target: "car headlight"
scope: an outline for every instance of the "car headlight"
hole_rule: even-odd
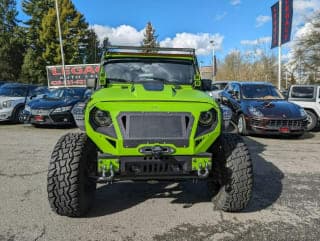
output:
[[[213,124],[216,120],[217,117],[216,112],[214,109],[210,109],[212,110],[201,112],[200,114],[199,121],[200,125],[205,126],[209,126]]]
[[[100,126],[110,126],[112,124],[112,120],[109,112],[100,110],[98,109],[96,109],[90,113],[92,113],[92,119],[95,125]]]
[[[256,108],[252,106],[251,105],[248,109],[251,115],[252,114],[254,116],[259,117],[263,117],[264,116],[262,112]]]
[[[60,107],[53,110],[52,113],[57,113],[64,112],[68,111],[72,109],[72,106],[67,106],[65,107]]]
[[[12,107],[14,101],[12,100],[6,100],[8,101],[4,101],[2,104],[3,109],[4,108],[8,108]]]
[[[302,108],[300,108],[299,111],[300,111],[300,115],[303,117],[307,116],[307,115],[306,111]]]

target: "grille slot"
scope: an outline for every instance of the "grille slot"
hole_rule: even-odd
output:
[[[188,169],[187,166],[186,162],[169,161],[157,160],[153,159],[153,160],[146,162],[142,161],[138,162],[127,162],[122,165],[124,165],[123,167],[125,175],[130,176],[132,175],[137,176],[152,176],[171,175],[186,174]]]
[[[264,128],[265,127],[269,129],[278,129],[282,127],[287,127],[294,130],[295,129],[301,129],[306,128],[307,124],[308,123],[304,120],[290,120],[282,119],[284,120],[279,119],[275,119],[271,120],[264,119],[258,120],[260,119],[252,119],[251,121],[251,125],[256,127],[260,127]]]

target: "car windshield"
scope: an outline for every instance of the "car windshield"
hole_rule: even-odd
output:
[[[0,96],[4,96],[17,97],[25,97],[27,94],[27,88],[23,87],[3,87],[1,88],[0,89]]]
[[[104,67],[107,74],[107,77],[110,82],[132,82],[136,83],[143,82],[156,81],[160,81],[164,83],[183,84],[192,84],[195,72],[193,63],[190,61],[168,60],[164,60],[146,59],[144,60],[112,60],[106,63]]]
[[[60,88],[61,89],[56,89],[51,91],[51,92],[47,94],[45,98],[50,99],[55,99],[72,98],[82,98],[84,93],[85,89],[79,88],[70,89]]]
[[[250,84],[248,85],[243,85],[242,88],[242,95],[244,99],[284,99],[284,98],[281,94],[275,87],[271,85],[257,84]]]

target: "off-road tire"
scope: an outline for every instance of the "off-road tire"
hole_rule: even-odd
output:
[[[312,130],[317,126],[317,121],[318,123],[317,117],[312,111],[308,110],[306,110],[307,115],[311,122],[310,121],[310,125],[309,122],[307,126],[307,131],[311,131]]]
[[[238,134],[243,135],[241,136],[245,136],[249,134],[248,133],[246,125],[245,116],[242,114],[240,114],[238,118],[237,126]],[[240,123],[242,123],[241,126],[241,128],[239,128]]]
[[[223,133],[212,148],[213,158],[213,177],[209,179],[208,187],[213,196],[212,201],[214,204],[215,209],[231,212],[239,211],[245,208],[248,204],[252,195],[253,179],[253,170],[252,163],[248,149],[242,138],[238,135],[229,133]]]
[[[96,189],[96,184],[93,180],[89,178],[89,174],[96,171],[96,165],[97,151],[95,146],[85,133],[68,133],[60,138],[54,148],[49,165],[47,181],[48,200],[53,211],[62,216],[77,217],[85,215],[91,206],[94,198],[94,193]]]

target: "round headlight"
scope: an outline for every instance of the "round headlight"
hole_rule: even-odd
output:
[[[110,126],[112,124],[112,120],[110,115],[109,112],[104,111],[97,109],[96,109],[93,114],[93,119],[96,125],[97,124],[99,126]]]
[[[212,124],[215,120],[215,112],[214,112],[210,110],[210,111],[201,112],[199,119],[199,123],[204,126],[208,126]]]

